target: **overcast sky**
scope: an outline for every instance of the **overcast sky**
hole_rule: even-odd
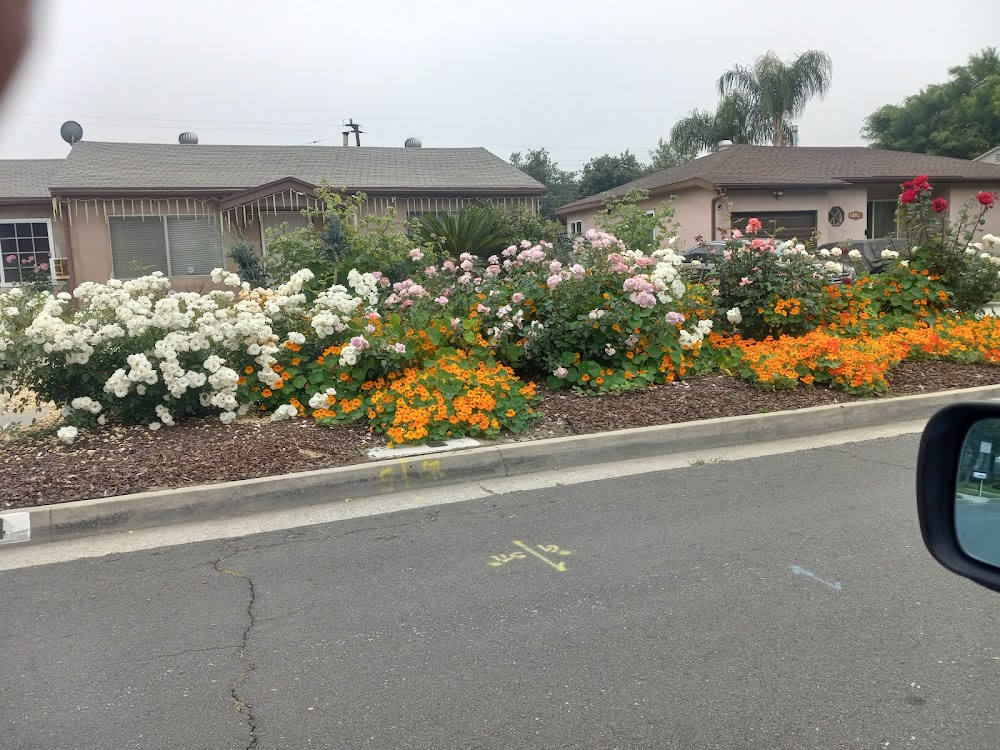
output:
[[[181,131],[194,130],[202,143],[341,144],[342,123],[351,117],[363,127],[362,145],[400,145],[408,135],[420,136],[425,147],[484,146],[506,159],[512,151],[545,146],[564,169],[577,169],[592,156],[629,149],[642,158],[689,110],[716,106],[715,79],[734,63],[747,64],[770,48],[784,57],[809,49],[825,50],[833,59],[833,88],[827,100],[811,103],[800,123],[801,145],[859,145],[863,118],[881,104],[899,101],[929,83],[945,80],[947,69],[998,39],[1000,4],[997,0],[841,0],[837,2],[790,1],[538,0],[360,0],[352,2],[321,0],[36,0],[36,36],[18,77],[0,106],[0,158],[61,157],[69,151],[58,132],[62,120],[78,119],[88,140],[174,142]]]

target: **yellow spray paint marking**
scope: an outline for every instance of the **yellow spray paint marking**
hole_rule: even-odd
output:
[[[428,478],[436,480],[444,479],[445,474],[441,467],[441,460],[424,460],[417,475],[421,478]],[[377,477],[377,482],[381,485],[387,485],[390,491],[394,491],[396,487],[396,467],[386,467],[380,471]],[[406,491],[412,489],[412,484],[410,478],[410,465],[408,460],[400,459],[398,463],[399,474],[401,475],[403,487]]]
[[[560,572],[567,572],[566,562],[555,562],[537,550],[554,555],[565,556],[572,554],[569,550],[562,549],[557,545],[551,544],[545,545],[541,544],[535,545],[535,549],[519,540],[514,540],[513,544],[524,552],[515,551],[508,554],[492,555],[488,564],[493,567],[500,567],[515,560],[524,560],[528,559],[525,552],[540,560]]]

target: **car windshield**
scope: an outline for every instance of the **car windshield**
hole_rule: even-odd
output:
[[[1000,745],[1000,602],[941,572],[924,552],[913,496],[921,427],[938,406],[1000,399],[1000,51],[997,1],[823,3],[599,1],[0,0],[0,750],[307,750],[992,750]],[[989,544],[980,523],[1000,519],[1000,423],[974,434],[956,462],[959,515],[978,554]]]

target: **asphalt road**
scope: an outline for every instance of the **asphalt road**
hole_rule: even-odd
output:
[[[1000,732],[996,696],[1000,690],[1000,597],[937,568],[920,543],[913,496],[916,436],[631,476],[265,534],[0,572],[0,746],[6,750],[69,748],[601,748],[996,748]]]

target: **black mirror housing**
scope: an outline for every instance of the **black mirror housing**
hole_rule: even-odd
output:
[[[919,448],[917,474],[917,503],[921,533],[926,546],[934,558],[947,569],[1000,593],[1000,568],[972,557],[964,551],[959,541],[956,525],[956,491],[960,462],[966,438],[971,428],[982,419],[1000,419],[1000,402],[964,402],[945,407],[932,416],[924,430]],[[996,543],[1000,550],[1000,538]]]

